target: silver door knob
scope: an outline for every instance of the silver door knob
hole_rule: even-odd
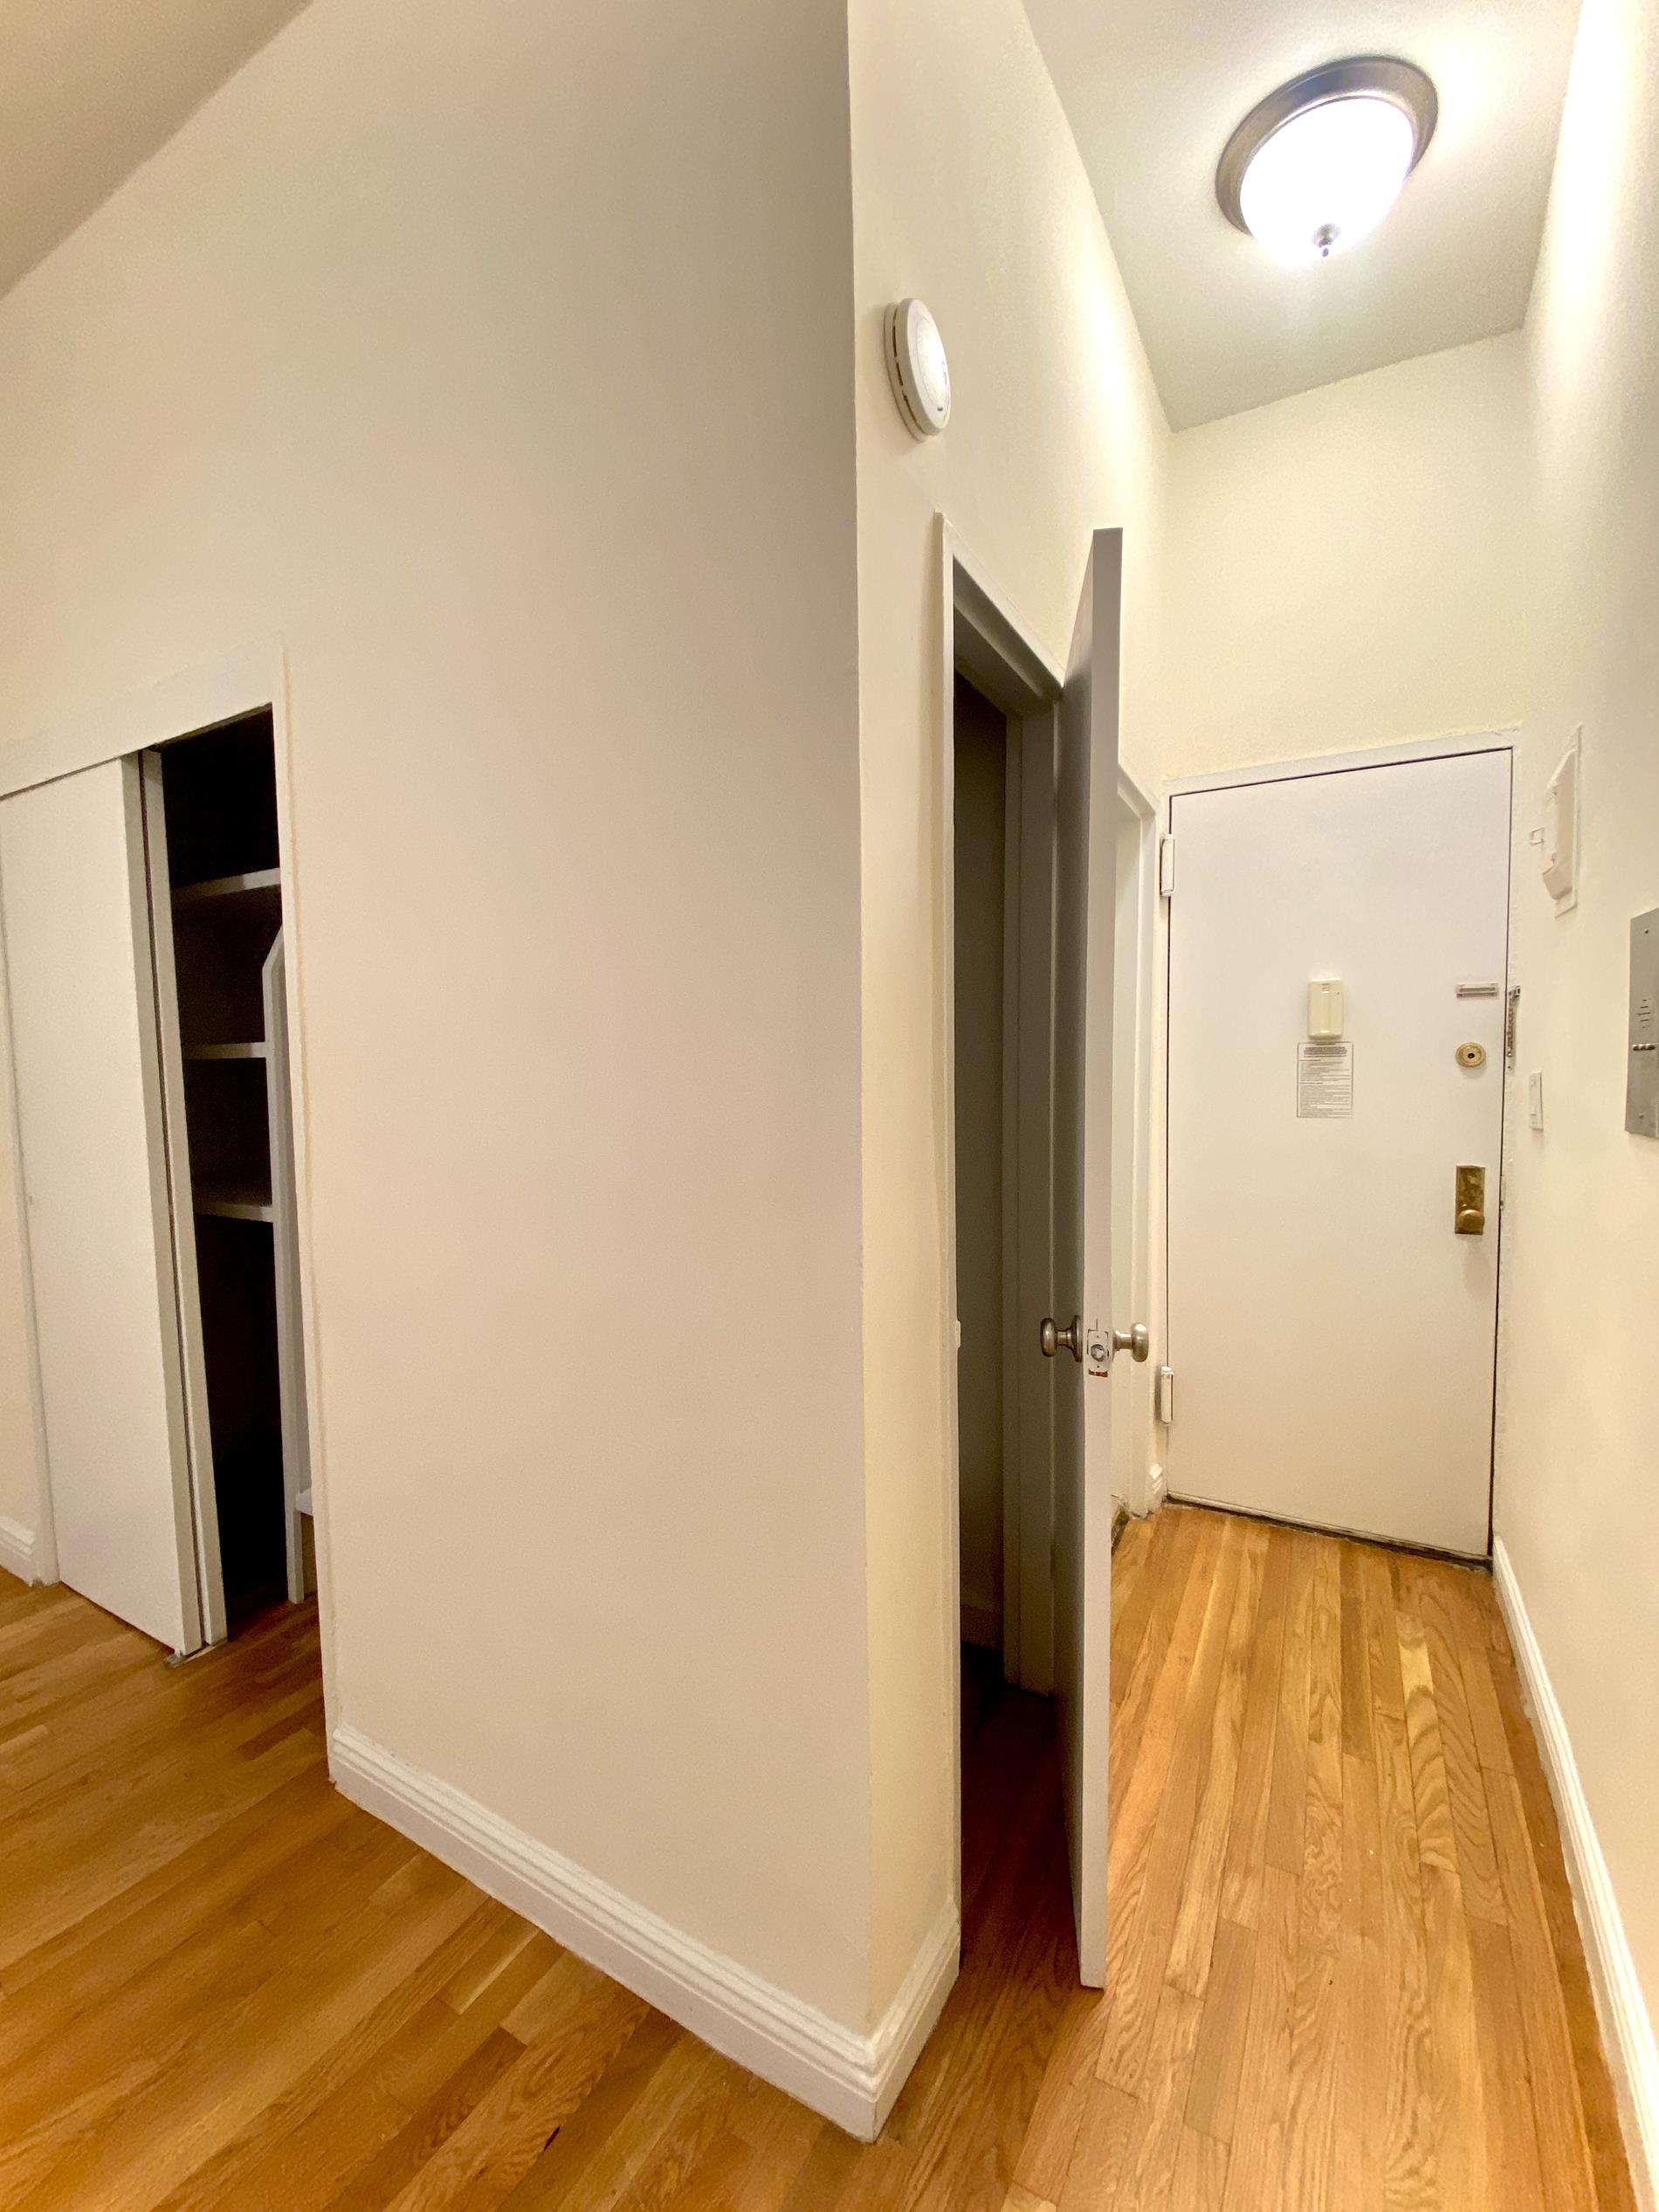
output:
[[[1042,1351],[1044,1356],[1053,1358],[1062,1347],[1070,1351],[1079,1363],[1084,1356],[1081,1340],[1081,1316],[1076,1316],[1069,1327],[1059,1327],[1051,1318],[1045,1317],[1041,1324],[1040,1339]]]
[[[1127,1352],[1137,1362],[1145,1362],[1149,1356],[1150,1345],[1149,1331],[1145,1324],[1137,1324],[1127,1330],[1112,1329],[1092,1333],[1087,1340],[1086,1354],[1092,1372],[1108,1373],[1115,1354]]]

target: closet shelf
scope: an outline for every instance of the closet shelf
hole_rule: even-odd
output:
[[[196,904],[212,899],[243,898],[261,894],[280,893],[280,871],[276,868],[259,870],[176,886],[172,893],[175,906]]]
[[[252,1189],[217,1189],[198,1188],[193,1194],[194,1209],[196,1212],[217,1217],[255,1222],[272,1223],[274,1217],[272,1196]]]
[[[266,1058],[268,1048],[265,1041],[256,1042],[187,1044],[182,1048],[184,1059],[199,1061],[259,1060]]]

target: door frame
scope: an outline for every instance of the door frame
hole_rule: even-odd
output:
[[[1166,810],[1119,761],[1119,813],[1136,826],[1135,877],[1132,906],[1136,936],[1132,969],[1135,996],[1132,1018],[1133,1060],[1127,1129],[1120,1128],[1114,1114],[1114,1142],[1131,1145],[1132,1202],[1130,1280],[1113,1288],[1124,1312],[1151,1320],[1160,1302],[1154,1263],[1160,1256],[1150,1203],[1154,1169],[1153,1151],[1160,977],[1157,843]],[[1144,1517],[1154,1506],[1154,1449],[1157,1372],[1167,1354],[1160,1349],[1145,1367],[1130,1364],[1132,1399],[1117,1417],[1129,1420],[1132,1439],[1132,1492],[1119,1501],[1136,1517]],[[1155,1344],[1161,1346],[1166,1331],[1154,1329]]]
[[[1163,830],[1168,831],[1169,801],[1182,795],[1349,771],[1364,768],[1390,766],[1494,751],[1516,751],[1519,725],[1509,724],[1487,730],[1407,741],[1395,745],[1331,753],[1247,765],[1170,780],[1164,787],[1161,811]]]
[[[1051,1098],[1051,945],[1054,745],[1064,665],[1040,644],[942,511],[938,513],[941,574],[943,713],[938,758],[942,989],[937,1020],[944,1099],[946,1295],[942,1327],[952,1513],[960,1513],[960,1441],[957,1430],[954,1097],[953,684],[960,672],[1008,716],[1004,1036],[1012,1041],[1004,1065],[1004,1190],[1043,1192],[1041,1204],[1014,1202],[1004,1212],[1003,1658],[1008,1679],[1043,1695],[1052,1689],[1054,1611],[1050,1557],[1052,1540],[1053,1370],[1017,1361],[1019,1314],[1049,1310],[1051,1259],[1050,1105]],[[1118,803],[1137,826],[1132,1118],[1126,1132],[1133,1158],[1131,1280],[1119,1288],[1126,1311],[1152,1313],[1161,1252],[1148,1201],[1153,1184],[1158,1007],[1160,1003],[1156,846],[1166,809],[1120,761]],[[1153,1504],[1155,1368],[1132,1368],[1133,1401],[1123,1409],[1133,1433],[1132,1493],[1119,1502],[1140,1515]],[[960,1622],[959,1529],[952,1524],[952,1623]]]
[[[279,851],[282,880],[300,1290],[326,1719],[331,1719],[334,1650],[332,1588],[327,1526],[327,1487],[313,1277],[306,1027],[304,1023],[302,936],[295,849],[293,766],[286,648],[279,637],[241,648],[0,750],[0,799],[118,758],[134,756],[261,712],[271,714],[276,778]],[[35,1442],[35,1477],[38,1522],[36,1574],[40,1581],[58,1580],[45,1418],[36,1345],[32,1272],[24,1237],[22,1276]],[[20,1222],[24,1218],[21,1154],[17,1138],[14,1077],[12,1169]],[[197,1551],[197,1590],[204,1587],[204,1562]],[[10,1003],[0,1003],[10,1045]]]
[[[1168,780],[1163,787],[1158,813],[1160,837],[1173,837],[1173,802],[1181,796],[1489,753],[1506,753],[1511,761],[1510,870],[1505,927],[1506,967],[1511,996],[1505,1001],[1505,1038],[1511,1035],[1507,1016],[1518,987],[1512,982],[1518,818],[1516,811],[1520,725],[1510,722],[1483,730],[1248,765]],[[1494,1525],[1497,1409],[1502,1400],[1507,1270],[1504,1232],[1518,1087],[1507,1054],[1500,1068],[1499,1169],[1496,1205],[1497,1273],[1494,1316],[1493,1415],[1488,1473],[1488,1559],[1491,1554]],[[1162,1036],[1159,1055],[1160,1128],[1162,1161],[1156,1242],[1161,1280],[1164,1359],[1178,1370],[1179,1349],[1170,1340],[1169,1187],[1170,1067],[1167,1030],[1173,968],[1173,938],[1166,905],[1159,952],[1158,996],[1162,1010]],[[1177,893],[1180,865],[1178,844],[1174,858]]]
[[[1051,1577],[1053,1399],[1050,1370],[1018,1361],[1016,1318],[1046,1291],[1051,1266],[1050,1175],[1052,836],[1057,723],[1064,676],[941,513],[938,513],[941,606],[940,706],[935,802],[939,853],[940,990],[935,1008],[935,1048],[942,1092],[944,1292],[940,1345],[947,1458],[948,1577],[947,1678],[951,1685],[959,1876],[960,1851],[960,1473],[956,1380],[958,1286],[955,1115],[954,682],[959,672],[1008,717],[1008,838],[1004,975],[1003,1458],[1002,1651],[1008,1678],[1041,1694],[1052,1688],[1054,1610]],[[1041,1205],[1019,1196],[1042,1191]]]

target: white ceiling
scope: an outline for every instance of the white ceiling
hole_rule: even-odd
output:
[[[303,4],[303,0],[0,0],[0,293],[60,242]]]
[[[1387,363],[1514,328],[1522,321],[1536,258],[1576,17],[1577,0],[1026,0],[1029,15],[1091,175],[1170,422],[1183,428]],[[1427,70],[1440,94],[1440,123],[1427,153],[1385,224],[1346,254],[1309,268],[1279,268],[1222,215],[1214,194],[1215,167],[1232,127],[1266,93],[1304,70],[1347,55],[1396,54]]]
[[[1033,24],[1084,153],[1171,423],[1181,428],[1374,367],[1517,327],[1523,316],[1536,254],[1578,0],[1027,0]],[[303,4],[303,0],[0,0],[0,293],[53,248]],[[1440,127],[1399,205],[1381,228],[1346,255],[1309,269],[1281,270],[1223,218],[1214,199],[1214,166],[1235,122],[1277,84],[1320,62],[1366,52],[1400,54],[1426,68],[1440,91]]]

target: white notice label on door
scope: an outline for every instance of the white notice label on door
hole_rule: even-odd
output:
[[[1336,1119],[1352,1117],[1353,1102],[1353,1044],[1345,1041],[1311,1041],[1298,1044],[1298,1090],[1297,1110],[1298,1118]]]

